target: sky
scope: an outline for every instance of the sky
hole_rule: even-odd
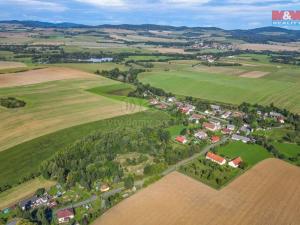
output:
[[[218,27],[226,29],[236,29],[240,28],[245,29],[272,25],[271,20],[271,14],[272,10],[300,10],[300,0],[0,0],[0,20],[34,20],[59,23],[60,22],[68,22],[91,25],[112,24],[151,24],[198,27]]]

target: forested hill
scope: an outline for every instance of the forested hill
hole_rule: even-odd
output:
[[[257,43],[280,42],[293,42],[300,41],[300,30],[291,30],[278,27],[263,27],[259,28],[242,30],[243,29],[229,30],[225,30],[220,28],[212,27],[190,27],[184,26],[178,27],[166,25],[145,24],[137,25],[127,24],[115,25],[111,25],[107,24],[94,26],[72,23],[54,23],[35,21],[25,21],[11,20],[9,21],[0,21],[0,27],[4,25],[15,25],[33,28],[92,28],[111,28],[131,30],[147,31],[151,30],[166,31],[182,31],[184,36],[184,33],[196,33],[200,34],[206,32],[218,32],[221,36],[223,35],[229,38],[240,40],[251,43]]]

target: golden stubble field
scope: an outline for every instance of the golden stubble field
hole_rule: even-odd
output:
[[[221,225],[300,225],[300,169],[283,161],[276,159],[268,159],[263,161],[235,180],[220,191],[215,190],[191,178],[179,173],[175,172],[163,178],[159,181],[122,202],[107,212],[95,221],[93,225],[114,225],[118,224],[129,225]]]
[[[144,110],[142,107],[129,107],[127,103],[91,93],[85,90],[95,87],[115,84],[115,81],[99,76],[69,68],[48,68],[13,74],[0,75],[0,97],[12,96],[23,100],[27,103],[24,108],[8,109],[0,106],[0,128],[1,132],[0,139],[0,152],[21,143],[59,130],[77,125],[137,112]],[[7,81],[2,83],[3,79]]]
[[[0,88],[27,85],[41,83],[51,81],[70,79],[81,78],[91,78],[95,77],[95,75],[84,72],[81,71],[68,68],[56,67],[51,67],[53,68],[49,68],[32,70],[24,72],[16,73],[4,74],[0,76]]]

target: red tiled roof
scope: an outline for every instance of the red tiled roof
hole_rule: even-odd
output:
[[[232,161],[233,164],[237,166],[239,166],[242,161],[241,157],[238,157],[233,160]]]
[[[231,130],[227,128],[223,128],[225,129],[222,129],[222,133],[227,134],[227,133],[231,133]]]
[[[218,162],[221,163],[224,161],[224,158],[211,152],[208,152],[206,156],[209,158]]]
[[[199,114],[193,114],[191,117],[194,119],[200,119],[205,118],[203,115]]]
[[[62,218],[69,217],[74,215],[74,213],[73,209],[63,209],[65,210],[61,210],[57,212],[57,218]]]
[[[215,125],[211,123],[204,122],[203,125],[203,127],[211,129],[215,129]]]
[[[185,142],[186,140],[187,139],[183,136],[178,136],[176,137],[176,141],[177,141],[181,143]]]
[[[216,142],[220,141],[220,137],[218,136],[212,136],[211,139],[212,142]]]

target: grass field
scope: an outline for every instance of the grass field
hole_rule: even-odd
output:
[[[268,151],[262,147],[258,145],[252,144],[245,144],[241,142],[232,142],[227,145],[218,148],[217,151],[218,154],[229,159],[233,159],[240,156],[244,162],[245,161],[251,168],[253,166],[264,159],[272,157],[271,153],[266,152]]]
[[[48,189],[49,188],[55,184],[55,182],[48,180],[47,180],[40,178],[36,178],[34,179],[29,181],[8,190],[4,192],[0,193],[0,209],[4,209],[6,207],[11,206],[21,200],[34,194],[37,189],[40,188],[44,188]]]
[[[275,142],[273,143],[276,148],[282,153],[288,157],[293,157],[300,156],[300,146],[296,144],[288,143],[283,143]]]
[[[131,127],[135,128],[142,127],[146,125],[156,126],[161,124],[169,119],[169,116],[165,113],[157,111],[146,111],[130,115],[127,115],[99,121],[88,123],[58,131],[42,136],[8,149],[4,151],[0,152],[0,186],[4,184],[15,184],[23,177],[38,170],[40,163],[44,160],[52,156],[55,152],[60,150],[89,134],[95,131],[99,131],[100,130],[104,132],[113,130],[114,129],[122,127]]]
[[[277,225],[298,224],[300,216],[299,214],[300,198],[299,185],[300,187],[300,169],[283,161],[275,159],[268,159],[261,162],[239,177],[221,190],[217,191],[193,179],[178,173],[172,173],[115,206],[95,221],[92,225],[113,225],[117,224],[128,225],[136,224],[151,225],[161,224],[166,225],[197,225],[201,224],[220,225],[236,225],[240,224],[247,225],[275,224]]]
[[[148,107],[148,101],[145,99],[138,98],[132,97],[127,97],[128,93],[135,90],[136,89],[133,85],[126,83],[118,83],[116,84],[103,86],[97,87],[90,89],[86,90],[92,93],[96,94],[110,98],[121,101],[126,102],[126,103],[129,108],[134,107],[132,108],[141,107]]]
[[[85,90],[92,87],[104,85],[110,85],[118,82],[97,76],[92,76],[91,78],[70,80],[57,81],[13,88],[4,88],[0,89],[0,96],[13,96],[24,100],[27,104],[24,108],[16,109],[12,109],[0,108],[0,118],[1,122],[0,127],[3,132],[0,138],[0,150],[4,150],[25,141],[65,128],[76,125],[98,120],[135,112],[142,110],[142,108],[129,108],[127,103],[116,100],[91,93]]]
[[[148,83],[154,86],[159,87],[179,95],[190,96],[216,101],[237,104],[239,104],[244,101],[251,103],[269,104],[273,102],[277,106],[286,108],[294,112],[300,113],[300,91],[299,87],[300,83],[299,68],[291,65],[273,64],[266,62],[266,57],[259,57],[258,62],[250,60],[254,57],[251,55],[242,56],[243,63],[248,64],[237,67],[209,67],[201,65],[194,66],[198,61],[174,61],[170,64],[166,63],[155,63],[155,67],[152,71],[141,74],[138,78],[144,83]],[[268,72],[268,75],[260,78],[251,78],[239,77],[238,75],[242,73],[246,73],[252,71]]]
[[[59,67],[65,67],[80,70],[91,73],[95,73],[98,69],[99,71],[106,70],[111,70],[115,68],[119,68],[119,69],[124,71],[129,69],[124,65],[122,64],[112,63],[64,63],[60,64],[53,64],[50,66]]]

